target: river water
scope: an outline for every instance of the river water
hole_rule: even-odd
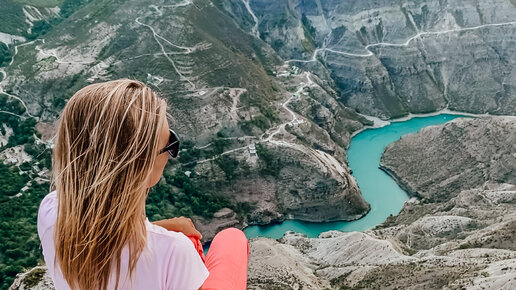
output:
[[[293,231],[304,234],[310,237],[317,237],[320,233],[332,230],[347,231],[362,231],[373,228],[384,221],[390,214],[395,215],[399,213],[405,201],[409,199],[407,193],[400,188],[392,178],[378,168],[382,153],[387,145],[397,140],[404,135],[417,132],[422,128],[432,125],[442,124],[456,118],[465,116],[446,114],[441,114],[435,116],[417,117],[404,121],[394,121],[390,124],[381,128],[367,129],[354,136],[348,150],[348,159],[349,165],[365,199],[371,206],[371,211],[365,216],[359,220],[346,222],[335,222],[317,223],[294,220],[287,220],[280,224],[247,227],[244,231],[248,238],[258,237],[281,238],[286,231]]]

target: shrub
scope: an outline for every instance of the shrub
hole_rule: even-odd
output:
[[[239,166],[239,161],[227,155],[222,155],[215,159],[216,164],[218,165],[225,174],[227,180],[230,181],[235,177],[235,173]]]
[[[194,179],[187,176],[182,168],[178,168],[174,174],[164,174],[165,182],[161,182],[152,189],[147,200],[146,211],[148,216],[154,218],[170,218],[176,216],[182,216],[191,217],[194,215],[202,216],[208,219],[212,218],[215,212],[225,207],[235,208],[228,199],[214,193],[201,190]]]
[[[12,57],[12,53],[9,47],[3,43],[0,42],[0,67],[5,64],[9,63],[10,62]]]
[[[275,156],[273,153],[268,150],[265,146],[261,144],[257,144],[256,146],[257,154],[259,157],[261,161],[263,161],[260,171],[263,175],[272,175],[270,176],[278,177],[281,169],[282,167],[280,158]]]
[[[24,280],[24,283],[27,288],[30,288],[36,286],[42,279],[45,272],[45,270],[40,268],[36,268],[27,274]]]

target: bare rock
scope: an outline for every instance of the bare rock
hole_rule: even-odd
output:
[[[38,290],[54,290],[55,288],[46,266],[38,266],[24,273],[21,273],[16,276],[16,279],[10,287],[9,290],[23,290],[27,289]]]

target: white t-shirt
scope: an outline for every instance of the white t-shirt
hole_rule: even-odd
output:
[[[194,247],[192,242],[184,234],[173,232],[152,224],[147,219],[145,223],[147,231],[147,244],[138,261],[134,272],[132,283],[128,277],[128,246],[122,250],[119,289],[143,289],[147,290],[160,289],[172,289],[187,290],[200,288],[209,275],[208,271]],[[70,289],[58,266],[54,267],[55,249],[53,238],[58,206],[57,194],[54,190],[46,196],[41,203],[38,214],[38,233],[42,244],[44,258],[55,286],[57,290]],[[115,270],[112,274],[108,289],[113,289],[115,285]]]

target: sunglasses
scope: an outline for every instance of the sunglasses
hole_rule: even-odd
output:
[[[169,139],[166,146],[162,149],[160,150],[160,154],[165,153],[163,152],[168,152],[171,157],[176,158],[178,155],[180,143],[178,135],[171,129],[169,129],[170,134]]]

